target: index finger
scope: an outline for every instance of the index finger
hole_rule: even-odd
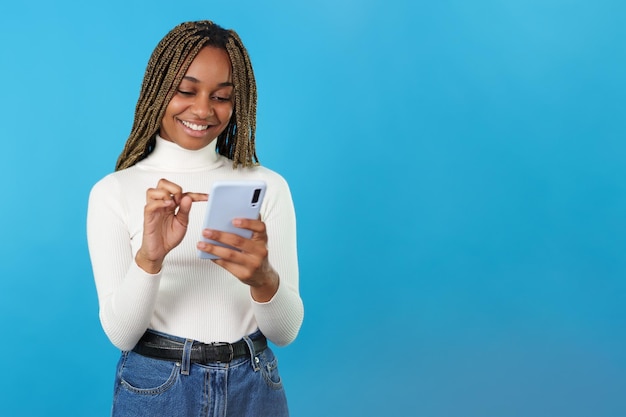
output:
[[[208,200],[208,194],[204,193],[200,193],[189,192],[185,193],[184,192],[183,196],[190,196],[193,202],[206,201]]]

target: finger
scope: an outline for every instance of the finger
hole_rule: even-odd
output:
[[[241,252],[231,248],[228,248],[202,241],[197,244],[197,249],[216,256],[219,258],[212,261],[226,269],[234,275],[241,279],[245,279],[249,277],[260,268],[264,261],[263,257],[253,255],[245,252]]]
[[[193,202],[208,201],[208,194],[204,193],[197,193],[191,192],[187,192],[183,194],[190,197],[192,197],[191,198]]]
[[[145,213],[152,213],[164,208],[168,208],[173,211],[175,208],[175,202],[171,199],[149,199],[146,204],[144,208]]]
[[[162,178],[158,181],[157,186],[157,188],[161,189],[165,189],[169,191],[173,194],[182,192],[182,187],[177,184],[170,181],[164,178]]]
[[[238,250],[221,246],[212,242],[199,241],[197,244],[197,249],[206,253],[214,255],[220,258],[228,259],[232,262],[243,262],[243,253]]]
[[[173,194],[172,193],[171,198],[175,201],[177,205],[181,204],[183,197],[188,196],[190,197],[192,203],[193,202],[208,201],[208,194],[185,192],[187,193]]]
[[[184,227],[187,227],[189,222],[189,214],[193,201],[191,197],[187,195],[183,195],[180,202],[176,216],[177,221]]]
[[[187,192],[183,193],[180,186],[166,179],[160,179],[156,188],[152,188],[148,189],[148,198],[154,199],[165,200],[171,199],[175,201],[176,205],[180,204],[182,197],[186,195],[190,196],[193,202],[200,201],[208,201],[208,194],[204,193]]]
[[[244,250],[246,244],[245,240],[249,240],[236,234],[220,231],[208,229],[204,229],[201,235],[205,238],[224,244],[234,247],[240,250]]]
[[[176,189],[168,186],[167,188],[159,185],[162,185],[161,180],[156,188],[149,188],[146,192],[146,197],[147,201],[152,200],[174,200],[176,203],[175,195]]]
[[[163,194],[172,199],[178,204],[179,204],[182,197],[182,187],[177,184],[170,181],[166,179],[161,178],[158,183],[156,189],[161,191]]]
[[[238,228],[250,230],[258,234],[262,235],[266,235],[266,226],[264,222],[259,219],[255,220],[253,219],[235,218],[232,222],[233,225]]]
[[[219,242],[238,249],[243,252],[254,255],[261,258],[267,257],[267,239],[248,239],[236,234],[208,229],[204,229],[202,234],[204,238]],[[216,255],[220,256],[217,252]]]
[[[162,189],[155,188],[151,188],[146,191],[146,197],[147,201],[154,200],[174,200],[174,196],[169,191]]]

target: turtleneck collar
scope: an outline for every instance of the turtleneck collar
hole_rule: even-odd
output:
[[[223,161],[220,155],[216,151],[217,138],[205,147],[198,150],[189,150],[181,147],[174,142],[168,141],[157,135],[154,150],[143,160],[136,164],[139,167],[169,171],[192,171],[212,169],[223,165]]]

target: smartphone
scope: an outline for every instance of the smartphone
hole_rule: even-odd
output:
[[[232,180],[228,181],[216,181],[210,189],[203,227],[215,230],[237,234],[245,238],[249,238],[253,235],[251,230],[237,228],[232,225],[232,221],[236,218],[257,219],[266,190],[266,182],[258,180]],[[219,257],[202,251],[198,251],[199,257],[203,259],[216,259]],[[201,237],[203,241],[216,245],[238,250],[234,247]]]

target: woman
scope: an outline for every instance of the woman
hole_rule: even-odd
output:
[[[284,416],[289,414],[275,358],[265,338],[280,346],[293,342],[303,321],[303,306],[299,294],[294,210],[288,185],[279,174],[258,165],[255,149],[256,85],[248,54],[237,34],[206,20],[179,24],[160,41],[149,60],[135,112],[134,124],[115,171],[98,182],[90,193],[87,224],[88,243],[98,295],[102,327],[112,343],[122,351],[116,376],[112,415],[117,416]],[[234,226],[252,231],[250,240],[223,232],[201,229],[209,188],[216,180],[261,179],[268,184],[259,219],[234,219]],[[220,257],[215,261],[198,258],[198,250]],[[202,237],[233,246],[238,250],[205,243]]]

